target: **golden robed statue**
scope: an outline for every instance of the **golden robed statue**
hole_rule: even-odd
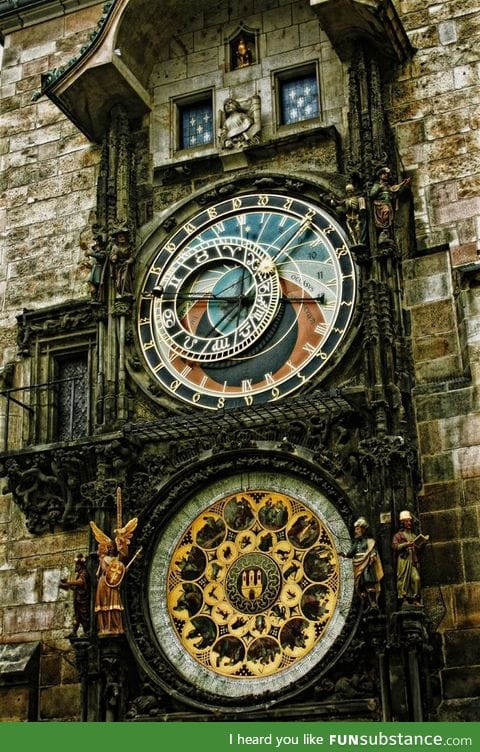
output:
[[[90,521],[91,528],[98,545],[99,564],[97,571],[97,584],[95,602],[95,611],[98,635],[115,635],[124,633],[123,618],[124,607],[121,599],[120,586],[129,568],[140,553],[141,549],[137,551],[128,564],[123,563],[128,559],[128,551],[131,540],[138,523],[137,517],[132,518],[122,527],[122,507],[121,489],[117,487],[117,526],[114,530],[114,541],[101,530],[94,521]]]

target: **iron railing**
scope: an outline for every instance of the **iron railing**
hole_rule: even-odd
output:
[[[56,440],[55,421],[57,417],[58,406],[56,402],[61,384],[70,383],[69,410],[67,430],[65,432],[65,424],[62,422],[62,440],[69,440],[80,437],[74,435],[75,403],[79,388],[78,382],[84,382],[84,374],[37,384],[0,390],[0,396],[5,405],[4,411],[0,408],[0,427],[3,433],[1,440],[2,450],[5,452],[12,448],[10,438],[13,421],[18,421],[20,425],[18,433],[22,444],[25,443],[23,432],[25,412],[29,414],[27,443],[31,443],[33,438],[35,444]],[[51,398],[51,404],[41,402],[42,393]],[[14,415],[12,410],[12,405],[18,406],[22,411]],[[27,399],[20,399],[15,395],[26,395]],[[85,421],[85,436],[87,431],[87,421]]]

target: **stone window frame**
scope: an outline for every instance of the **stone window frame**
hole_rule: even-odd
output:
[[[172,137],[172,156],[176,157],[183,154],[188,154],[197,151],[209,151],[216,147],[217,138],[216,129],[215,102],[215,93],[214,88],[210,87],[205,89],[180,96],[171,98],[171,120],[173,128]],[[204,144],[188,146],[182,146],[182,133],[181,114],[183,108],[208,101],[209,100],[211,105],[212,121],[212,140]]]
[[[317,127],[322,120],[323,113],[321,93],[319,61],[315,59],[310,61],[306,61],[296,65],[285,68],[272,71],[272,83],[273,99],[274,121],[276,131],[280,133],[288,132],[302,128]],[[302,78],[310,74],[315,76],[317,89],[318,108],[319,110],[318,115],[311,118],[296,121],[288,123],[283,121],[282,116],[281,90],[283,81],[284,82]]]
[[[55,382],[58,377],[60,361],[64,361],[71,357],[76,359],[84,352],[86,360],[86,408],[87,416],[85,428],[86,437],[91,433],[94,425],[94,414],[98,384],[97,327],[91,312],[87,307],[66,305],[38,311],[27,312],[26,328],[22,328],[23,341],[21,353],[25,360],[25,371],[28,376],[23,386],[17,390],[14,395],[22,404],[22,408],[17,408],[18,416],[11,416],[20,422],[17,439],[22,445],[58,443],[56,425],[56,407]]]
[[[72,344],[71,335],[66,342],[62,336],[61,338],[39,342],[38,363],[32,363],[32,377],[36,370],[40,377],[38,381],[32,381],[32,385],[45,383],[49,384],[46,388],[38,391],[39,397],[32,396],[35,400],[36,404],[33,429],[36,439],[48,443],[54,443],[60,440],[58,436],[57,423],[58,414],[55,390],[55,382],[58,378],[61,361],[66,362],[70,357],[77,358],[82,354],[86,357],[86,389],[87,417],[85,429],[85,437],[91,433],[93,424],[92,406],[94,402],[94,355],[95,343],[80,335],[76,344]],[[46,372],[47,378],[42,380],[41,374]]]

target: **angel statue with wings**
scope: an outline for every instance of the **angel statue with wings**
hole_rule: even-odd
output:
[[[90,525],[98,545],[99,564],[97,571],[97,584],[95,602],[95,610],[98,636],[124,634],[123,618],[122,614],[124,610],[120,592],[120,586],[126,573],[141,551],[140,548],[126,566],[124,562],[128,556],[128,550],[134,530],[137,526],[138,520],[135,516],[122,527],[121,504],[121,489],[117,487],[117,523],[118,527],[114,529],[115,540],[113,541],[91,520]]]
[[[239,101],[231,97],[225,100],[223,110],[219,114],[220,129],[218,134],[220,143],[222,149],[236,149],[241,148],[250,144],[259,142],[259,133],[261,128],[260,99],[259,95],[255,95],[246,100]]]

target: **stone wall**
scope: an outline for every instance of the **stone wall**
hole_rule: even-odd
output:
[[[95,6],[6,35],[1,78],[0,234],[0,367],[16,358],[16,316],[25,308],[38,308],[87,294],[85,279],[81,266],[95,204],[96,167],[100,153],[48,99],[42,98],[34,102],[31,97],[40,87],[41,74],[64,63],[80,51],[102,13],[102,3]],[[26,529],[23,515],[12,501],[10,494],[0,495],[0,643],[41,643],[39,699],[39,717],[43,720],[76,720],[80,713],[78,676],[67,636],[73,617],[71,593],[59,590],[59,579],[73,575],[75,553],[88,550],[87,531],[32,536]],[[27,690],[22,687],[0,693],[0,720],[10,719],[24,720],[28,709]],[[25,377],[17,369],[15,386]],[[18,419],[13,425],[22,426],[18,409]]]
[[[74,656],[67,636],[73,621],[73,608],[71,592],[58,589],[61,578],[72,578],[75,555],[79,552],[88,553],[88,532],[84,530],[68,533],[55,533],[33,536],[26,529],[23,515],[13,502],[10,495],[0,495],[0,644],[40,643],[39,718],[43,720],[77,720],[80,712],[78,674],[74,666]],[[0,698],[0,720],[24,720],[26,716],[26,689],[15,682],[12,690],[3,689]]]
[[[447,0],[395,0],[395,5],[416,52],[411,61],[405,65],[390,93],[391,115],[404,167],[414,178],[417,239],[420,247],[431,247],[448,242],[451,248],[452,264],[456,265],[476,260],[480,242],[480,122],[479,115],[480,93],[480,51],[476,42],[480,33],[480,14],[475,3]]]
[[[480,436],[479,366],[480,350],[480,289],[476,270],[480,245],[480,138],[478,108],[480,97],[480,51],[473,41],[480,33],[480,13],[469,2],[397,0],[396,5],[416,52],[392,88],[390,101],[391,113],[404,166],[413,177],[418,249],[434,248],[405,264],[406,306],[411,310],[413,355],[416,375],[416,408],[423,481],[420,498],[422,528],[432,536],[432,544],[423,556],[423,584],[426,588],[425,598],[439,618],[445,613],[440,625],[445,666],[441,674],[444,698],[439,717],[450,720],[475,720],[480,692],[480,657],[478,650],[480,631],[480,560],[479,556]]]
[[[32,95],[40,89],[41,74],[66,63],[86,42],[102,13],[102,3],[63,17],[53,19],[6,35],[1,77],[1,96],[2,119],[0,130],[1,148],[0,231],[4,239],[0,253],[0,351],[3,355],[3,363],[15,357],[15,317],[24,307],[37,308],[87,293],[80,263],[83,256],[82,237],[88,231],[91,215],[95,207],[96,166],[99,160],[99,152],[45,96],[32,102]]]

